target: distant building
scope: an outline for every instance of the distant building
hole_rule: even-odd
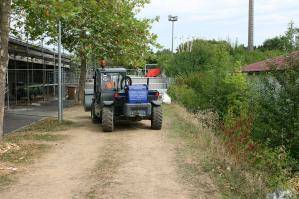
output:
[[[7,86],[6,98],[9,99],[11,105],[25,104],[29,104],[39,99],[46,100],[50,99],[52,97],[56,97],[58,86],[58,54],[54,51],[27,43],[10,37],[9,42],[9,60],[7,80]],[[63,54],[62,57],[63,76],[66,84],[67,80],[68,72],[73,64],[69,55]]]
[[[281,86],[271,75],[268,75],[268,73],[274,70],[282,71],[286,69],[288,67],[287,64],[290,58],[294,58],[299,60],[299,51],[294,51],[296,52],[291,53],[286,56],[281,56],[275,57],[271,59],[266,60],[251,64],[243,67],[242,70],[243,73],[247,73],[249,81],[248,82],[251,86],[251,87],[255,92],[259,92],[265,89],[265,81],[266,79],[268,83],[270,82],[275,88],[279,90]]]
[[[275,66],[277,70],[282,70],[286,69],[286,64],[288,57],[292,57],[299,58],[299,51],[296,51],[286,56],[280,56],[270,59],[247,65],[242,68],[242,72],[244,73],[253,74],[264,73],[273,70],[272,66]]]

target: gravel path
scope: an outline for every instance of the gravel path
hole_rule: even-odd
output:
[[[74,107],[65,112],[65,118],[80,123],[82,127],[65,131],[64,134],[70,135],[70,138],[58,144],[50,153],[46,154],[32,165],[27,167],[27,172],[18,175],[18,181],[9,187],[5,191],[0,193],[0,198],[10,199],[19,198],[42,199],[79,198],[136,198],[140,199],[145,198],[190,198],[190,193],[185,190],[190,190],[186,185],[182,185],[178,176],[175,161],[175,152],[174,148],[165,135],[166,129],[159,131],[154,131],[149,128],[150,123],[146,121],[144,122],[125,124],[120,124],[113,133],[103,133],[100,126],[91,123],[88,113],[84,113],[81,107]],[[204,195],[197,198],[212,198]]]

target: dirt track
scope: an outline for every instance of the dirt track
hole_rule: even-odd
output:
[[[154,131],[149,128],[150,122],[133,123],[129,125],[120,124],[113,133],[102,133],[99,125],[92,124],[89,118],[89,114],[83,112],[81,107],[76,107],[68,110],[65,114],[65,118],[82,124],[82,127],[66,131],[61,133],[71,135],[69,139],[58,143],[54,150],[47,154],[41,159],[28,168],[26,172],[18,176],[18,181],[3,192],[0,193],[1,198],[7,198],[11,199],[16,198],[47,198],[51,199],[68,198],[168,198],[190,198],[191,194],[188,185],[182,185],[177,173],[175,158],[175,150],[173,144],[170,143],[165,133],[167,130],[167,124],[162,131]],[[197,198],[214,198],[203,193]]]

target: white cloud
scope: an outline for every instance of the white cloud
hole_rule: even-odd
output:
[[[234,38],[239,38],[240,43],[247,43],[248,0],[152,0],[151,4],[147,5],[145,8],[139,15],[145,17],[151,17],[160,16],[160,22],[153,26],[153,31],[159,35],[159,41],[168,48],[170,45],[170,25],[166,17],[170,14],[179,15],[179,20],[176,24],[176,32],[177,38],[197,36],[201,36],[207,38]],[[299,4],[298,0],[255,0],[255,40],[256,44],[260,44],[265,39],[280,34],[284,32],[289,21],[293,19],[297,24],[299,21]],[[178,39],[175,43],[179,43]]]

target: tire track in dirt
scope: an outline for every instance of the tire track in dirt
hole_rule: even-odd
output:
[[[176,198],[188,198],[189,194],[180,184],[176,172],[174,157],[175,152],[173,147],[167,142],[167,138],[163,135],[164,131],[154,131],[149,129],[150,123],[148,122],[141,122],[135,127],[131,126],[127,127],[127,125],[118,127],[114,133],[106,134],[109,138],[109,147],[105,146],[102,150],[109,150],[105,155],[105,157],[102,156],[98,164],[103,167],[98,168],[97,181],[88,195],[91,198]],[[137,125],[135,123],[131,125]]]
[[[6,190],[0,193],[2,198],[7,198],[12,199],[16,198],[45,199],[49,198],[53,199],[68,198],[107,198],[111,199],[126,198],[136,198],[140,199],[147,198],[162,198],[177,199],[190,198],[191,194],[186,184],[182,185],[177,173],[176,156],[175,146],[169,142],[169,138],[165,135],[168,127],[160,131],[154,131],[150,129],[150,122],[146,121],[137,123],[127,123],[118,125],[113,133],[102,133],[100,126],[91,123],[88,113],[84,113],[81,107],[74,107],[65,112],[65,118],[80,124],[82,127],[61,132],[71,137],[57,145],[51,152],[40,159],[33,165],[27,168],[28,172],[20,174],[18,182],[12,185]]]

